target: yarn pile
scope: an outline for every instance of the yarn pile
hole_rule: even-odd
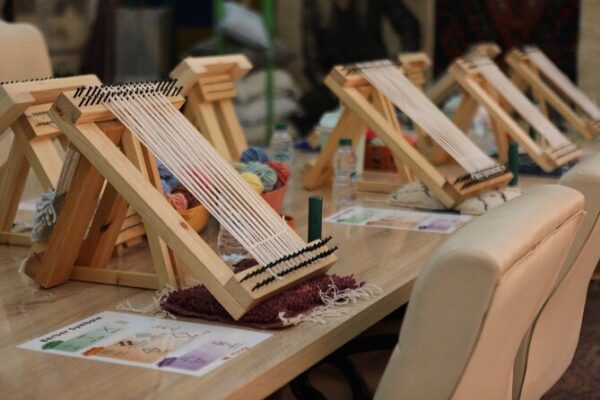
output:
[[[233,164],[235,169],[239,172],[244,180],[259,194],[270,192],[286,186],[290,176],[290,172],[289,168],[286,164],[276,161],[269,160],[267,153],[263,150],[257,147],[251,146],[241,154],[240,161]]]
[[[251,146],[241,154],[240,162],[234,162],[233,166],[240,174],[243,179],[249,184],[252,189],[261,194],[270,192],[286,186],[290,177],[290,171],[288,166],[281,162],[270,160],[266,152],[260,148]],[[199,205],[198,201],[177,179],[166,167],[162,162],[158,161],[158,169],[161,180],[162,188],[167,200],[175,210],[180,211],[191,209]]]
[[[183,211],[197,207],[200,203],[177,179],[166,167],[162,162],[158,161],[157,163],[163,191],[168,202],[176,211]]]

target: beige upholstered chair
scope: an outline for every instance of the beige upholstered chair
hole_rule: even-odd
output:
[[[45,40],[40,31],[32,25],[17,23],[8,23],[0,20],[0,52],[2,59],[0,66],[0,81],[27,79],[48,77],[52,76],[52,66]]]
[[[586,215],[565,263],[562,268],[556,288],[542,309],[523,345],[524,359],[519,358],[515,368],[515,382],[523,381],[520,397],[517,388],[515,397],[526,400],[539,398],[555,384],[569,366],[573,358],[579,338],[588,285],[600,257],[600,154],[596,154],[581,162],[560,179],[559,184],[578,190],[584,195]]]
[[[375,399],[510,399],[512,395],[513,364],[522,339],[550,294],[582,218],[583,196],[575,190],[556,185],[536,187],[524,195],[472,221],[451,237],[435,252],[420,274],[415,285],[397,345],[392,354],[375,395]]]

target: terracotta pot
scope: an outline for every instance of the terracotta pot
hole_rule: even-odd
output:
[[[281,213],[281,211],[285,197],[285,193],[288,185],[286,185],[269,192],[262,193],[262,196],[276,212]]]

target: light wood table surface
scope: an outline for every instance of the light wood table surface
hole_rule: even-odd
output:
[[[76,358],[65,357],[18,349],[17,345],[99,312],[114,309],[122,300],[129,299],[135,304],[146,304],[152,296],[151,291],[71,281],[52,290],[39,290],[24,276],[17,273],[18,266],[26,253],[26,248],[0,246],[0,399],[126,399],[185,398],[198,399],[235,398],[249,399],[265,397],[408,301],[414,280],[427,259],[448,235],[333,224],[323,224],[323,235],[332,235],[339,248],[339,260],[330,272],[341,275],[354,274],[357,280],[374,284],[383,290],[381,295],[345,308],[346,313],[323,324],[307,323],[273,333],[271,338],[201,378]],[[330,214],[329,189],[309,193],[300,188],[298,171],[289,187],[285,210],[296,217],[300,234],[306,236],[307,199],[311,194],[323,194],[326,203],[324,217]],[[147,251],[139,250],[112,262],[140,269],[147,268],[150,262]],[[523,186],[554,182],[553,178],[521,178]],[[384,199],[385,195],[364,194],[370,199]],[[295,163],[300,166],[307,157],[299,155]],[[214,223],[204,235],[209,237],[215,230]],[[372,206],[386,206],[380,203]]]

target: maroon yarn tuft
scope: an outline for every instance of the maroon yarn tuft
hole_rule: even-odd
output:
[[[200,285],[190,288],[176,291],[168,295],[161,305],[163,309],[174,314],[186,317],[195,317],[214,321],[234,323],[262,329],[281,329],[286,327],[278,316],[283,312],[286,318],[292,318],[309,312],[316,307],[323,305],[320,293],[326,291],[331,284],[335,285],[340,291],[346,289],[355,289],[363,285],[357,283],[353,276],[342,277],[335,275],[322,275],[308,280],[270,298],[257,306],[244,315],[240,320],[234,321],[227,312],[204,286]]]
[[[194,195],[187,190],[187,188],[181,184],[177,184],[172,188],[171,193],[174,194],[181,193],[185,198],[187,202],[187,205],[188,209],[194,208],[200,204],[198,200],[194,197]]]

